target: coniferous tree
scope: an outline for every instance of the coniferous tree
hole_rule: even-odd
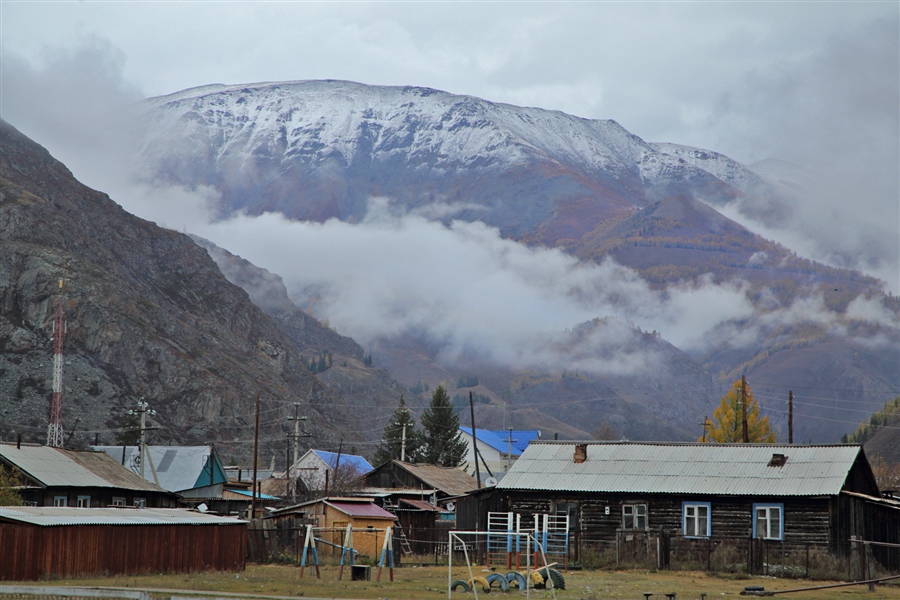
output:
[[[404,454],[403,449],[403,429],[405,424],[406,430],[405,435],[406,439],[405,458],[406,462],[419,462],[421,458],[422,438],[419,432],[415,430],[415,421],[405,402],[402,394],[398,408],[394,411],[385,427],[382,441],[376,451],[374,459],[377,466],[393,460],[400,460]]]
[[[467,443],[463,440],[459,426],[459,419],[453,408],[450,398],[443,386],[439,386],[433,393],[431,402],[422,415],[422,424],[424,431],[424,439],[423,458],[426,463],[442,466],[455,467],[462,464],[467,452]]]
[[[729,392],[722,399],[720,404],[713,413],[714,422],[707,434],[708,441],[723,443],[741,443],[743,438],[742,415],[741,380],[736,380]],[[748,384],[746,401],[747,405],[748,439],[750,443],[775,443],[775,436],[770,427],[768,416],[760,418],[758,406]],[[706,441],[701,437],[697,441]]]

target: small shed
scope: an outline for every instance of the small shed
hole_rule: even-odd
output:
[[[245,521],[177,509],[22,507],[0,507],[0,580],[32,580],[100,574],[135,574],[190,572],[206,570],[241,571],[246,565],[247,525]]]
[[[353,530],[353,547],[362,554],[374,558],[379,556],[383,542],[386,528],[395,526],[396,516],[378,506],[370,499],[354,497],[330,497],[307,502],[273,512],[270,518],[276,519],[303,514],[309,522],[314,520],[318,529],[317,537],[333,545],[319,551],[325,554],[340,554],[340,546],[345,542],[345,532],[349,523]]]
[[[0,464],[16,468],[23,476],[25,488],[19,491],[24,501],[29,506],[47,506],[93,508],[113,506],[131,506],[164,508],[177,506],[177,496],[133,473],[102,452],[77,451],[45,446],[18,444],[0,444]]]

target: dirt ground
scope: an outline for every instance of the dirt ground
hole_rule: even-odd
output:
[[[216,572],[164,575],[100,577],[39,582],[38,585],[125,587],[151,590],[155,599],[206,591],[222,597],[232,594],[247,598],[275,597],[296,598],[423,600],[448,598],[448,567],[405,567],[394,569],[394,581],[390,583],[388,569],[383,570],[380,582],[375,581],[378,568],[371,568],[371,581],[351,581],[349,567],[344,570],[342,581],[338,581],[338,567],[322,567],[320,580],[307,568],[302,579],[298,566],[252,565],[240,573]],[[756,577],[726,578],[699,572],[672,571],[658,572],[634,570],[563,571],[567,589],[555,591],[558,600],[644,599],[644,593],[653,593],[652,600],[665,600],[667,594],[676,593],[678,600],[708,598],[737,597],[746,586],[762,586],[769,592],[825,585],[832,582]],[[900,599],[900,578],[889,584],[879,584],[873,593],[864,585],[782,594],[775,597],[804,600]],[[525,598],[525,592],[513,590],[509,592],[494,591],[489,597]],[[470,579],[464,565],[453,568],[452,579]],[[531,598],[543,600],[554,597],[549,590],[531,590]],[[452,593],[452,599],[474,598],[474,593]],[[472,569],[476,576],[486,576],[490,571],[483,572],[480,567]],[[35,585],[37,582],[19,582],[19,585]]]

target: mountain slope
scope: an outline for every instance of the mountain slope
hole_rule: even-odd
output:
[[[298,400],[314,425],[314,443],[327,443],[349,434],[360,437],[357,419],[338,397],[304,367],[301,351],[240,289],[227,281],[207,253],[187,236],[163,229],[129,214],[103,194],[83,186],[42,148],[4,122],[0,122],[0,369],[0,434],[8,439],[18,433],[30,441],[45,441],[47,412],[51,383],[52,326],[58,280],[64,278],[68,333],[65,340],[64,428],[75,444],[89,442],[111,443],[124,418],[124,412],[142,397],[157,411],[155,440],[192,444],[218,441],[219,452],[236,459],[248,457],[252,449],[253,407],[255,394],[261,394],[263,457],[283,456],[283,424]]]
[[[789,248],[771,242],[716,211],[726,206],[769,226],[795,217],[797,178],[773,162],[748,167],[718,153],[674,144],[647,143],[612,121],[582,119],[558,112],[511,106],[424,88],[371,86],[341,81],[303,81],[197,88],[146,101],[139,158],[148,179],[214,187],[222,196],[219,216],[275,211],[297,220],[358,222],[365,218],[371,197],[386,196],[393,209],[437,220],[481,221],[498,228],[502,235],[528,245],[559,247],[586,262],[598,263],[609,257],[635,270],[662,293],[673,285],[703,287],[710,280],[743,289],[757,313],[739,322],[723,323],[718,337],[690,350],[697,369],[717,374],[719,387],[705,400],[714,405],[736,373],[745,372],[784,396],[781,386],[832,389],[838,378],[820,365],[851,361],[854,382],[873,384],[847,395],[867,410],[884,402],[884,389],[900,389],[900,350],[896,345],[898,303],[882,293],[880,282],[853,270],[832,268],[798,256]],[[447,364],[429,340],[415,339],[419,332],[405,332],[396,339],[379,341],[373,355],[408,387],[423,380],[433,384],[472,372],[472,363]],[[833,441],[853,426],[844,414],[802,432],[816,441]],[[496,379],[492,392],[509,403],[510,365],[481,365],[477,374],[484,380]],[[846,313],[859,299],[881,303],[881,331],[865,325],[867,317]],[[610,389],[651,391],[643,382],[654,378],[642,372]],[[822,298],[821,310],[803,311],[812,298]],[[564,419],[573,425],[579,417],[574,412]],[[787,318],[784,328],[772,323]]]

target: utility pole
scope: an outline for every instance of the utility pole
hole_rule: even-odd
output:
[[[478,457],[479,455],[477,445],[477,440],[475,423],[474,412],[473,394],[470,390],[469,393],[470,407],[473,444],[473,455],[475,463],[475,467],[477,486],[480,490],[481,485],[480,468],[479,470]]]
[[[749,443],[749,439],[747,411],[747,404],[746,400],[747,396],[747,387],[745,375],[742,375],[741,386],[742,423],[742,439],[743,443]]]
[[[300,428],[300,422],[308,419],[304,416],[300,416],[300,403],[295,402],[295,415],[292,417],[288,417],[288,419],[294,421],[294,434],[288,437],[293,437],[293,462],[287,467],[287,474],[291,481],[292,494],[292,498],[296,503],[296,474],[292,475],[291,470],[297,462],[299,458],[299,441],[301,437],[310,437],[310,434],[306,432],[301,433]]]
[[[255,419],[254,442],[253,467],[252,494],[251,511],[251,520],[255,518],[256,512],[257,495],[258,451],[260,399],[259,395],[257,392],[255,407]]]
[[[702,438],[702,442],[705,443],[707,442],[707,431],[710,424],[710,420],[708,416],[705,416],[704,421],[702,424],[703,430]]]
[[[508,436],[507,440],[508,444],[507,463],[507,467],[506,472],[508,473],[511,467],[511,443],[518,440],[512,438],[512,431],[513,431],[512,427],[508,427]]]
[[[141,419],[140,424],[140,447],[139,451],[140,455],[139,464],[140,462],[140,476],[144,478],[145,469],[144,465],[148,454],[146,443],[146,436],[145,434],[148,429],[157,429],[157,427],[147,427],[146,422],[146,415],[156,416],[156,411],[148,408],[149,406],[142,397],[138,404],[138,408],[127,411],[129,415],[139,414]]]
[[[66,330],[66,325],[63,304],[63,279],[60,278],[57,305],[54,319],[53,342],[54,349],[53,364],[53,388],[51,400],[50,415],[48,426],[47,445],[51,447],[63,447],[64,441],[63,437],[62,416],[63,368],[64,361],[63,356],[63,347]]]
[[[401,451],[401,462],[405,462],[406,440],[406,432],[407,424],[405,421],[402,425]]]
[[[793,444],[793,394],[791,390],[789,390],[788,413],[789,444]]]

